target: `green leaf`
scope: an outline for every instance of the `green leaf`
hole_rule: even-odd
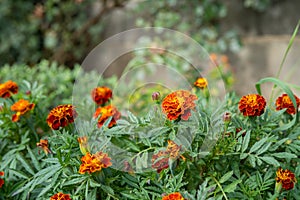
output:
[[[242,144],[242,150],[241,151],[242,153],[245,152],[245,151],[248,147],[250,139],[250,135],[251,131],[247,131]]]
[[[237,180],[228,185],[224,188],[224,192],[228,193],[233,192],[235,191],[238,184],[242,182],[242,180]]]
[[[273,153],[272,156],[279,158],[290,159],[297,158],[297,156],[295,154],[287,152],[280,152],[278,153]]]
[[[293,93],[287,85],[287,84],[283,82],[276,78],[272,77],[268,77],[262,79],[256,83],[256,88],[258,93],[261,94],[261,84],[268,82],[274,83],[274,85],[277,85],[281,87],[283,91],[287,94],[292,101],[295,108],[297,108],[297,105],[296,100]],[[276,132],[281,131],[282,131],[286,130],[290,128],[294,125],[295,125],[298,114],[298,111],[293,117],[293,118],[289,123],[282,125],[272,131]]]
[[[270,142],[264,145],[263,146],[262,148],[257,151],[256,155],[259,155],[267,151],[268,149],[269,151],[269,147],[270,147],[272,143]]]
[[[219,183],[223,183],[227,181],[231,176],[232,178],[233,172],[234,171],[229,171],[231,172],[228,172],[220,178]]]
[[[277,160],[272,157],[266,156],[262,156],[264,157],[260,157],[260,159],[269,164],[277,167],[281,165],[280,164]]]
[[[39,197],[43,196],[43,195],[49,191],[52,187],[52,185],[50,184],[44,188],[43,189],[38,196]]]
[[[251,148],[249,152],[250,153],[252,153],[258,150],[268,139],[267,137],[265,138],[264,138],[254,144]]]
[[[21,178],[25,179],[29,179],[28,174],[27,176],[24,172],[12,169],[9,169],[10,173],[11,173]]]
[[[83,177],[73,178],[70,180],[65,182],[63,185],[64,186],[74,185],[85,181],[88,177],[86,176],[81,176]]]
[[[30,156],[33,164],[35,168],[37,171],[41,170],[41,167],[39,162],[37,158],[29,147],[28,145],[27,148],[27,149]]]
[[[255,159],[254,155],[249,154],[248,158],[247,158],[249,161],[252,167],[255,168],[256,164],[255,160],[256,162],[256,157]]]
[[[26,171],[33,175],[35,174],[35,173],[33,169],[29,164],[25,158],[19,153],[17,153],[16,158],[20,161],[22,165],[25,169]]]

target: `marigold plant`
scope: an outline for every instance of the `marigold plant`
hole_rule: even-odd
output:
[[[35,106],[35,104],[29,102],[29,101],[22,99],[21,99],[15,103],[11,106],[11,110],[17,113],[12,116],[12,120],[13,122],[17,122],[19,119],[21,115],[23,115],[34,108]]]
[[[184,200],[184,199],[180,193],[179,192],[175,192],[173,193],[172,193],[166,196],[162,197],[162,200]]]
[[[90,154],[89,152],[81,158],[82,165],[81,163],[79,171],[80,174],[85,174],[86,172],[90,174],[91,173],[93,173],[97,171],[101,171],[103,168],[107,168],[111,166],[112,165],[110,156],[109,158],[108,155],[108,154],[102,152],[98,152],[94,154]]]
[[[52,130],[57,130],[61,127],[64,127],[71,123],[73,123],[78,114],[77,113],[74,107],[75,106],[69,105],[71,104],[68,104],[64,105],[60,105],[52,109],[48,115],[47,120],[47,122],[50,128],[54,129]]]
[[[93,89],[91,93],[92,98],[96,104],[101,105],[105,104],[108,100],[112,98],[112,90],[109,88],[104,86],[102,87],[98,87]]]
[[[94,114],[94,118],[96,118],[100,115],[99,119],[98,120],[98,126],[99,128],[102,127],[106,120],[110,117],[112,117],[112,118],[108,126],[109,128],[115,125],[116,125],[117,120],[120,119],[121,115],[121,114],[117,109],[115,106],[111,105],[107,105],[107,106],[97,108]]]
[[[241,113],[245,116],[259,116],[263,114],[266,106],[266,101],[264,97],[258,94],[251,94],[244,96],[240,99],[238,107]]]
[[[18,92],[18,87],[17,83],[14,82],[10,80],[4,83],[0,84],[0,97],[3,98],[7,98],[11,97],[12,94],[17,94]]]
[[[61,192],[58,193],[50,197],[50,200],[71,200],[70,194],[65,194]]]
[[[300,100],[295,94],[294,96],[296,100],[297,108],[296,110],[290,98],[287,94],[282,94],[282,96],[281,96],[276,99],[276,104],[275,102],[276,107],[276,111],[277,110],[287,109],[286,112],[291,115],[296,113],[296,111],[298,108],[300,104]]]
[[[286,190],[290,190],[294,188],[294,185],[297,181],[294,173],[287,169],[283,170],[284,169],[280,168],[276,171],[276,182],[277,184],[281,184],[282,188],[284,188]]]
[[[196,105],[194,101],[198,99],[197,96],[185,90],[180,90],[173,92],[168,95],[163,99],[162,104],[162,109],[165,114],[166,114],[168,119],[171,120],[175,120],[179,119],[188,120],[191,115],[191,110],[193,110],[194,109]]]

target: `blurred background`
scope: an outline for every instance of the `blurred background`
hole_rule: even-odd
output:
[[[0,7],[0,66],[9,65],[26,65],[33,68],[44,59],[57,63],[73,70],[75,64],[80,64],[92,49],[109,37],[126,30],[141,27],[163,27],[179,31],[188,35],[201,44],[209,53],[213,61],[225,66],[230,72],[230,77],[227,84],[239,94],[243,94],[255,91],[255,82],[264,77],[276,76],[279,66],[292,34],[300,18],[300,0],[294,0],[152,0],[144,1],[130,0],[13,0],[0,0]],[[300,38],[296,37],[293,45],[285,63],[280,78],[294,84],[299,85],[300,70],[299,66]],[[147,55],[130,54],[119,58],[112,65],[119,66],[105,72],[105,76],[120,75],[123,69],[134,60],[139,61]],[[118,48],[118,46],[133,45],[124,38],[115,44],[112,44],[112,48]],[[115,53],[109,49],[107,53]],[[153,47],[161,45],[154,43]],[[1,74],[0,80],[5,78]],[[158,52],[159,57],[163,55]]]

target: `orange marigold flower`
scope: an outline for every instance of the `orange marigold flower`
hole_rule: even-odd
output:
[[[203,89],[207,87],[208,86],[208,82],[206,78],[202,77],[199,77],[194,83],[195,86],[201,89]]]
[[[70,195],[71,194],[64,194],[61,192],[58,193],[50,197],[50,200],[71,200]]]
[[[266,101],[264,97],[258,94],[251,94],[244,96],[240,99],[238,109],[242,112],[244,116],[259,116],[263,114],[266,105]]]
[[[14,82],[10,80],[4,83],[0,84],[0,97],[3,98],[8,98],[13,94],[19,93],[18,92],[18,85]]]
[[[52,153],[50,149],[48,147],[48,140],[44,139],[46,140],[43,139],[40,139],[40,142],[35,144],[37,145],[37,147],[41,148],[47,156],[49,152],[51,154]]]
[[[4,180],[0,178],[0,188],[3,186],[4,182]],[[0,171],[0,176],[4,176],[4,172],[2,171]]]
[[[191,116],[191,109],[194,109],[196,105],[195,105],[194,101],[198,99],[197,96],[185,90],[178,90],[168,95],[163,99],[162,104],[162,109],[165,114],[167,114],[167,118],[170,120],[175,120],[181,117],[181,119],[186,120]]]
[[[180,193],[179,192],[175,192],[173,193],[172,193],[168,195],[163,197],[162,200],[184,200],[184,199]]]
[[[102,87],[98,87],[93,89],[91,93],[92,99],[97,103],[95,104],[101,105],[107,102],[112,96],[112,92],[110,88],[104,86]]]
[[[21,99],[15,103],[11,106],[11,110],[16,112],[17,113],[12,116],[12,120],[13,122],[17,122],[18,121],[20,116],[23,115],[34,108],[35,106],[35,104],[29,102],[29,101],[22,99]]]
[[[94,118],[96,118],[100,115],[101,116],[98,120],[98,126],[99,128],[102,127],[106,120],[110,117],[112,117],[112,118],[108,126],[109,128],[115,125],[117,120],[120,119],[121,115],[121,114],[117,109],[115,106],[111,105],[107,105],[107,106],[97,108],[94,114]]]
[[[107,168],[111,166],[112,164],[110,160],[112,159],[109,156],[108,158],[108,154],[102,152],[98,152],[95,154],[90,154],[89,152],[81,158],[82,165],[81,163],[79,171],[80,174],[84,174],[85,172],[92,173],[96,172],[97,171],[101,171],[102,169],[103,168]]]
[[[77,138],[78,144],[79,142],[80,149],[83,155],[85,155],[88,151],[89,153],[89,149],[88,140],[87,136],[85,136]]]
[[[295,174],[291,172],[291,171],[287,169],[283,170],[282,168],[279,168],[276,173],[276,181],[278,184],[282,184],[282,188],[285,188],[283,189],[288,190],[293,189],[294,185],[297,181],[295,177]]]
[[[282,96],[278,97],[275,104],[276,106],[276,110],[281,110],[287,108],[286,112],[289,114],[295,114],[296,112],[296,110],[290,98],[287,94],[283,94]],[[296,100],[297,108],[297,110],[300,104],[300,100],[295,94],[294,96]]]
[[[54,130],[58,130],[60,126],[61,127],[64,127],[68,125],[69,123],[73,123],[78,114],[77,113],[74,107],[75,106],[69,105],[71,104],[68,104],[64,105],[60,105],[52,109],[48,115],[47,120],[47,122],[50,128],[51,128]]]

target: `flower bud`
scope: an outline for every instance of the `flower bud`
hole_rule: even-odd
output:
[[[160,92],[153,92],[152,95],[152,100],[158,102],[160,99]]]
[[[231,113],[229,112],[225,112],[223,116],[223,120],[225,123],[229,123],[231,120]]]

